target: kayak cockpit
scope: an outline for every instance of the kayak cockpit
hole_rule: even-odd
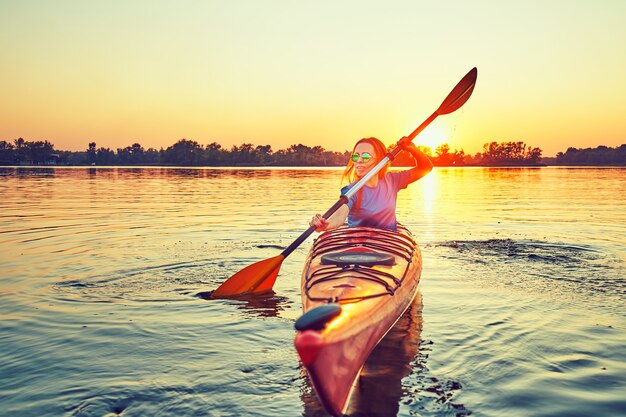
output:
[[[320,259],[316,266],[308,265],[303,288],[308,299],[315,302],[337,303],[344,304],[376,297],[393,295],[402,284],[414,256],[416,245],[410,233],[401,226],[400,233],[378,229],[374,240],[370,229],[342,227],[325,233],[322,239],[318,239],[313,246],[309,262],[313,259]]]

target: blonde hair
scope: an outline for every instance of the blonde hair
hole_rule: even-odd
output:
[[[387,150],[384,144],[378,139],[374,137],[360,139],[355,145],[351,153],[347,164],[342,176],[341,185],[353,183],[356,179],[355,163],[352,161],[351,157],[358,145],[362,143],[368,143],[373,146],[376,159],[380,160],[387,154]],[[389,163],[381,169],[377,174],[380,180],[382,179],[386,173],[390,163]]]

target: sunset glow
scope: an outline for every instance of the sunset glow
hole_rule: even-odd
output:
[[[438,123],[433,123],[426,128],[421,132],[416,140],[418,145],[428,147],[434,152],[437,147],[445,143],[451,144],[450,143],[451,138],[445,125]]]
[[[50,140],[58,150],[85,150],[90,142],[114,149],[138,142],[146,148],[168,147],[183,137],[204,144],[216,142],[227,148],[244,143],[271,145],[275,151],[299,143],[339,151],[348,150],[360,137],[375,136],[390,144],[410,132],[438,106],[449,90],[471,67],[479,67],[478,83],[473,97],[459,114],[444,116],[447,127],[439,122],[415,141],[435,148],[444,141],[469,153],[478,152],[487,141],[521,141],[542,148],[546,157],[571,147],[620,146],[626,139],[626,82],[626,58],[618,40],[626,38],[626,1],[606,1],[600,6],[592,2],[556,1],[523,3],[481,1],[444,4],[400,0],[389,5],[348,1],[313,3],[270,1],[173,3],[140,1],[126,2],[38,1],[0,2],[0,45],[3,63],[0,67],[0,140]]]

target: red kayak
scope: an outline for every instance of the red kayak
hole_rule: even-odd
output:
[[[321,234],[314,243],[308,256],[302,277],[302,288],[303,314],[296,322],[295,346],[312,382],[318,397],[328,412],[336,417],[344,414],[361,369],[373,349],[392,327],[412,302],[416,294],[422,268],[421,253],[410,232],[399,224],[397,232],[372,228],[356,227],[342,227]]]

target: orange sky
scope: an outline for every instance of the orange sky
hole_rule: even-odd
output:
[[[392,1],[388,2],[352,1],[293,2],[272,0],[192,1],[16,1],[0,1],[0,140],[49,140],[60,150],[85,150],[90,141],[114,149],[138,142],[145,147],[167,147],[183,137],[205,144],[215,141],[226,147],[246,142],[271,145],[275,150],[299,143],[343,152],[362,136],[377,136],[389,144],[407,134],[433,112],[457,81],[474,65],[480,70],[473,98],[459,112],[438,118],[415,142],[432,146],[446,142],[471,154],[481,150],[483,142],[518,140],[544,149],[544,157],[574,147],[617,146],[626,142],[626,48],[625,1],[443,1]]]

